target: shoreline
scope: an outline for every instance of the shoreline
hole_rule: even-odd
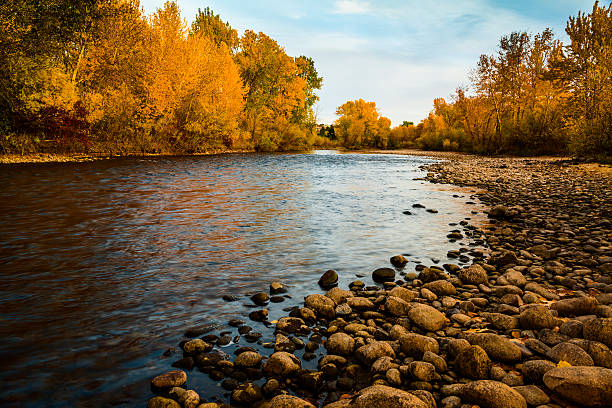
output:
[[[226,154],[267,153],[251,150],[220,150],[208,152],[185,154],[159,153],[152,153],[117,155],[76,153],[72,154],[50,153],[35,153],[23,155],[13,154],[0,154],[0,165],[55,163],[77,163],[130,158],[165,157],[189,157],[208,156]],[[496,160],[512,159],[519,160],[545,160],[550,161],[561,160],[570,161],[574,159],[566,156],[516,156],[485,156],[469,153],[446,151],[431,151],[415,149],[382,150],[368,149],[352,150],[340,147],[330,149],[318,148],[303,151],[269,152],[281,154],[306,153],[318,150],[334,150],[344,154],[384,154],[409,155],[442,159],[460,159],[468,157],[478,157]]]
[[[378,406],[455,407],[468,403],[500,408],[601,406],[612,404],[612,250],[611,242],[612,182],[610,166],[574,164],[560,158],[494,158],[455,154],[439,162],[423,166],[428,182],[477,187],[483,191],[475,195],[488,207],[491,224],[482,231],[468,224],[448,235],[449,239],[486,239],[491,253],[476,258],[476,262],[463,269],[450,264],[421,268],[397,279],[403,260],[401,256],[392,256],[389,267],[373,271],[374,286],[355,280],[347,290],[336,287],[305,296],[304,306],[276,321],[274,351],[268,357],[249,347],[238,349],[235,357],[225,356],[209,342],[212,337],[189,336],[179,344],[184,356],[172,366],[180,368],[155,378],[151,384],[155,394],[147,406],[216,408],[226,406],[224,401],[201,404],[199,390],[184,390],[187,372],[195,366],[220,382],[230,395],[231,406],[292,407],[324,406],[330,408]],[[254,321],[267,321],[268,293],[261,293],[255,303],[261,306],[248,316]],[[311,352],[323,348],[328,352],[311,371],[301,367],[315,355]],[[330,288],[338,278],[333,271],[322,275],[323,287]],[[301,360],[293,354],[305,346],[307,352]],[[448,258],[459,256],[462,251],[449,251]],[[274,295],[277,285],[272,283],[270,295]]]

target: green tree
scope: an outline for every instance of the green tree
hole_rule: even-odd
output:
[[[239,38],[236,30],[232,28],[229,22],[224,22],[219,15],[215,15],[213,11],[208,6],[203,10],[199,9],[194,21],[191,26],[191,33],[205,36],[210,38],[218,47],[223,43],[233,52],[235,52],[239,44]]]

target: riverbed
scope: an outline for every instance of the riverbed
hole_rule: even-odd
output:
[[[231,318],[247,319],[249,294],[267,290],[270,281],[280,281],[289,288],[286,301],[271,309],[270,321],[283,315],[282,309],[303,301],[303,295],[317,292],[317,278],[327,269],[337,270],[341,287],[358,278],[371,285],[371,271],[389,265],[389,256],[403,253],[410,261],[403,271],[414,271],[416,266],[458,262],[445,256],[450,249],[468,248],[468,241],[452,242],[445,236],[463,220],[475,225],[483,221],[482,206],[471,196],[475,189],[444,188],[422,180],[426,173],[418,168],[435,160],[423,157],[379,154],[339,154],[333,151],[319,151],[312,154],[243,154],[185,157],[131,158],[82,163],[52,163],[4,166],[0,168],[0,324],[2,368],[0,398],[3,406],[144,406],[150,396],[149,379],[170,367],[172,360],[162,354],[178,344],[187,327],[213,325],[222,332]],[[224,302],[222,295],[236,296],[239,302]]]

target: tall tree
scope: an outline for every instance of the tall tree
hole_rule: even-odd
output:
[[[213,11],[208,7],[203,10],[199,9],[194,21],[191,26],[191,33],[208,37],[219,47],[223,42],[233,53],[237,49],[239,42],[237,31],[231,27],[231,26],[228,22],[224,22],[219,15],[215,15]]]

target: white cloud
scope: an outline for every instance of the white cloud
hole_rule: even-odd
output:
[[[352,14],[365,14],[371,11],[369,3],[356,0],[340,0],[335,3],[335,8],[332,14],[343,14],[347,15]]]

